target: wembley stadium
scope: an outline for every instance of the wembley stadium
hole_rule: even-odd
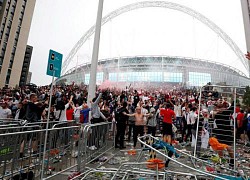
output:
[[[138,83],[138,87],[142,87],[149,84],[154,85],[162,85],[171,84],[189,87],[194,87],[206,85],[209,82],[213,84],[239,86],[245,86],[250,84],[249,73],[249,62],[237,44],[220,27],[203,15],[196,11],[188,7],[171,2],[161,1],[146,1],[126,5],[111,12],[102,18],[101,26],[108,24],[102,28],[102,38],[100,45],[100,52],[95,52],[98,58],[94,58],[95,63],[99,58],[96,76],[96,81],[97,85],[122,87],[132,85],[134,88]],[[88,85],[90,82],[91,59],[89,54],[92,52],[91,47],[94,40],[92,36],[96,29],[94,24],[77,42],[63,61],[62,70],[62,76],[56,80],[57,84],[63,83],[68,84],[83,84]],[[163,16],[163,13],[168,13],[163,9],[170,9],[182,12],[182,19],[187,15],[193,17],[185,20],[194,25],[190,31],[184,33],[182,23],[175,23],[172,34],[168,25],[165,29],[160,28],[162,31],[151,36],[145,33],[141,39],[133,40],[133,34],[139,31],[138,35],[142,34],[149,23],[147,19],[140,24],[142,18],[139,14],[148,8],[158,8],[162,10],[161,13],[156,15],[150,23],[151,27],[160,27],[162,21],[153,21]],[[123,14],[130,16],[134,20],[134,24],[129,24],[128,28],[122,28],[124,23],[122,18],[125,16],[117,17]],[[164,14],[164,21],[171,21],[172,17],[168,14]],[[182,34],[186,37],[188,32],[192,38],[184,40]],[[78,61],[78,55],[88,55]],[[130,46],[122,46],[126,42],[130,43]],[[86,62],[79,66],[78,62]],[[158,42],[168,42],[161,45]],[[210,34],[210,38],[203,39]],[[183,21],[183,19],[175,20],[176,21]],[[151,25],[156,22],[160,24]],[[134,32],[132,27],[136,27]],[[203,46],[199,46],[198,41]],[[154,47],[157,43],[157,48]],[[138,14],[132,14],[138,12]],[[165,18],[170,17],[170,19]]]
[[[97,83],[100,85],[105,82],[126,84],[141,83],[166,83],[177,84],[190,87],[195,86],[201,86],[210,82],[213,84],[220,84],[238,86],[244,86],[249,85],[250,79],[245,76],[244,73],[233,67],[223,64],[206,60],[183,57],[163,56],[137,56],[133,57],[123,57],[99,60],[98,64]],[[91,64],[90,63],[86,63],[68,70],[63,76],[56,80],[57,84],[63,83],[68,84],[74,83],[79,84],[83,83],[89,85]]]

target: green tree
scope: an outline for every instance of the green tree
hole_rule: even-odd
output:
[[[243,103],[248,107],[250,107],[250,87],[248,86],[246,86],[246,90],[244,95],[243,98]]]

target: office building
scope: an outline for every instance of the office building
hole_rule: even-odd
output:
[[[24,58],[22,69],[19,83],[19,86],[24,86],[27,82],[28,77],[29,73],[29,69],[32,53],[33,47],[28,45],[27,45]],[[30,80],[29,81],[30,83]]]
[[[0,14],[0,88],[5,86],[8,87],[14,87],[19,84],[25,55],[26,47],[30,29],[33,14],[36,0],[2,0],[2,8]]]
[[[28,72],[26,83],[26,84],[30,84],[31,83],[32,73],[33,72]]]

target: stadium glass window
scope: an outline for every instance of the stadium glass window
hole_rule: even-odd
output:
[[[90,80],[90,74],[85,74],[85,80],[84,81],[86,85],[88,85]]]
[[[146,82],[161,82],[162,80],[162,72],[123,72],[118,74],[114,73],[110,73],[109,75],[109,79],[110,81],[129,82],[137,82],[141,81]]]
[[[208,83],[209,82],[211,82],[211,74],[207,73],[190,72],[189,72],[189,85],[192,86],[202,86]]]
[[[117,73],[109,73],[109,81],[116,82],[117,80]]]
[[[178,73],[164,72],[164,76],[163,79],[164,77],[164,82],[174,82],[178,83],[182,82],[182,73]]]
[[[96,82],[101,83],[103,82],[103,78],[104,76],[103,72],[98,72],[96,76]]]
[[[162,82],[162,72],[147,72],[148,76],[148,80],[151,82]]]
[[[103,82],[103,76],[104,78],[103,73],[104,72],[98,72],[96,76],[96,82],[101,83]],[[84,82],[87,86],[89,84],[90,78],[90,74],[85,74]]]
[[[118,76],[118,80],[119,82],[123,82],[127,81],[127,73],[119,73]]]

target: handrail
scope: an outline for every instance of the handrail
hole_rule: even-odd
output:
[[[143,139],[151,135],[143,135],[145,136],[138,137],[138,141],[147,147],[153,150],[159,154],[174,162],[187,168],[188,169],[189,169],[202,174],[205,175],[212,176],[210,177],[218,178],[223,180],[227,180],[227,179],[205,172],[198,169],[193,168],[176,160],[170,157],[169,157],[165,154],[154,148],[143,141],[140,139]]]
[[[10,133],[0,134],[0,138],[1,136],[16,135],[21,134],[32,133],[45,132],[46,130],[47,129],[43,129],[41,130],[28,131],[20,132]],[[64,127],[60,128],[48,129],[48,131],[52,131],[57,130],[67,129],[80,128],[79,126],[72,126],[68,127]]]

